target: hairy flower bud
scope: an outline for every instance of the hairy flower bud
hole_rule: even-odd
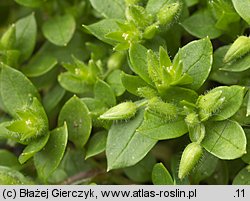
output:
[[[249,52],[250,52],[250,38],[245,36],[241,36],[236,39],[227,52],[225,56],[223,61],[226,62],[224,63],[230,62],[243,56]]]
[[[123,102],[111,108],[99,117],[101,118],[99,119],[110,120],[119,120],[126,119],[130,118],[134,116],[137,110],[137,107],[135,103],[131,102]]]
[[[201,121],[205,121],[206,120],[215,112],[219,109],[225,100],[225,97],[221,97],[222,93],[222,91],[217,91],[213,92],[210,92],[206,94],[199,97],[197,101],[197,105],[199,109],[199,117]]]
[[[173,22],[176,17],[177,16],[178,16],[181,9],[181,5],[182,6],[179,1],[174,3],[168,4],[162,7],[159,11],[157,15],[158,20],[159,24],[163,25],[167,25]]]
[[[197,163],[201,157],[202,155],[202,147],[199,143],[195,142],[191,143],[184,149],[182,155],[179,168],[178,176],[181,180],[182,179],[189,174],[189,173],[194,167]]]

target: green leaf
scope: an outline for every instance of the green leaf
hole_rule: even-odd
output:
[[[56,58],[52,55],[48,53],[44,54],[43,52],[39,51],[36,55],[32,57],[28,64],[23,67],[22,69],[23,73],[29,77],[37,77],[45,74],[57,65],[58,62]]]
[[[206,151],[204,151],[204,153],[202,157],[191,173],[192,182],[195,184],[198,184],[203,180],[207,178],[212,175],[216,168],[218,162],[218,158]]]
[[[47,0],[16,0],[14,1],[21,5],[28,7],[34,8],[42,6]]]
[[[248,56],[242,58],[232,63],[224,63],[223,60],[225,55],[229,48],[228,44],[227,46],[223,46],[217,49],[214,53],[214,60],[212,68],[212,71],[209,78],[220,83],[228,85],[237,84],[243,79],[248,77],[249,76],[249,72],[242,71],[246,68],[250,67],[248,63],[247,62],[243,62]],[[230,71],[241,71],[243,72],[228,72]],[[239,66],[238,64],[239,61]],[[226,71],[223,70],[225,69]]]
[[[244,131],[240,125],[236,122],[231,120],[223,120],[225,121],[213,122],[215,121],[210,121],[205,124],[206,132],[205,137],[202,142],[202,144],[206,150],[221,159],[231,160],[234,159],[241,157],[242,155],[246,153],[246,137]]]
[[[109,74],[109,75],[106,80],[107,82],[113,90],[114,91],[116,96],[121,96],[125,91],[125,89],[122,83],[121,76],[122,71],[118,69],[117,69],[113,71]]]
[[[240,108],[242,104],[245,92],[244,87],[238,86],[234,85],[236,86],[223,86],[217,87],[210,91],[211,92],[221,91],[222,92],[221,97],[225,97],[225,101],[222,104],[218,110],[211,119],[211,120],[215,121],[219,121],[227,119],[234,115]]]
[[[33,183],[22,174],[18,171],[7,167],[1,166],[0,167],[0,185],[29,185]]]
[[[80,99],[86,104],[91,114],[95,116],[99,116],[98,117],[108,109],[105,103],[101,100],[96,99],[92,98],[87,98],[88,97]]]
[[[130,75],[123,72],[122,71],[121,78],[123,86],[127,89],[126,90],[132,94],[139,96],[140,94],[138,92],[138,88],[145,87],[149,85],[142,79],[138,76]]]
[[[125,17],[125,10],[126,6],[125,1],[117,0],[105,0],[101,1],[97,0],[90,0],[91,5],[102,15],[106,18],[111,18],[116,19],[114,18],[121,19],[119,18],[124,19]]]
[[[9,151],[4,149],[0,149],[0,156],[1,154],[0,161],[0,166],[5,166],[9,167],[13,169],[20,169],[20,165],[17,159],[16,155],[13,155],[15,154]]]
[[[246,55],[235,61],[231,63],[229,63],[223,64],[219,70],[225,71],[228,72],[242,72],[249,69],[250,67],[250,63],[249,65],[250,59],[250,55],[248,54],[246,54]]]
[[[20,71],[14,69],[7,66],[2,65],[1,80],[1,94],[3,102],[5,107],[12,116],[16,116],[16,111],[18,110],[22,110],[30,101],[32,97],[39,97],[39,95],[36,89],[29,79],[23,75]]]
[[[151,154],[147,154],[145,158],[135,165],[130,167],[125,168],[124,171],[127,177],[133,181],[141,183],[143,183],[151,181],[151,174],[153,167],[156,162],[156,160]]]
[[[183,63],[183,73],[186,73],[193,78],[193,80],[192,84],[191,84],[184,86],[195,90],[199,89],[206,80],[211,70],[213,58],[213,50],[211,42],[208,37],[199,40],[193,41],[189,43],[180,49],[179,54],[180,59]]]
[[[234,7],[239,15],[249,24],[250,24],[250,15],[249,11],[250,7],[250,1],[248,0],[243,0],[239,1],[235,0],[232,0]]]
[[[107,136],[107,132],[105,131],[99,131],[91,137],[86,146],[86,152],[85,159],[87,159],[105,151],[106,147]]]
[[[4,33],[1,38],[0,43],[0,49],[8,50],[15,49],[16,37],[16,25],[14,24],[12,24]]]
[[[188,132],[188,129],[185,122],[183,118],[180,117],[172,120],[169,120],[166,116],[165,120],[164,117],[153,114],[151,112],[147,111],[146,111],[144,115],[144,120],[140,127],[137,130],[139,133],[147,137],[157,140],[163,140],[176,138],[181,136]]]
[[[239,36],[233,43],[230,47],[225,56],[223,60],[226,63],[233,62],[233,61],[238,59],[244,56],[249,53],[250,49],[250,38],[246,36]]]
[[[17,135],[15,135],[17,134],[13,132],[7,129],[7,128],[11,123],[11,121],[6,121],[1,123],[0,124],[0,137],[1,137],[0,139],[11,139],[11,140],[19,142],[19,139]]]
[[[22,62],[28,59],[31,55],[34,49],[36,43],[37,27],[36,21],[35,19],[34,12],[26,17],[22,18],[16,22],[16,47],[21,53],[20,58],[21,62]]]
[[[237,22],[240,20],[240,17],[236,12],[231,1],[223,0],[217,0],[213,1],[210,1],[209,4],[215,17],[217,20],[215,27],[224,31],[229,31],[232,26],[232,23]]]
[[[15,67],[15,68],[18,67],[19,64],[20,52],[19,50],[6,50],[2,52],[2,56],[0,51],[0,55],[2,62],[6,64],[7,65]]]
[[[217,164],[216,168],[214,172],[210,177],[205,180],[206,183],[212,185],[210,184],[221,185],[227,185],[229,181],[229,173],[228,166],[226,162],[227,161],[221,160],[220,159],[217,163]]]
[[[147,3],[146,10],[147,12],[153,15],[156,15],[159,10],[165,5],[163,4],[165,4],[170,0],[149,0]]]
[[[168,87],[164,94],[161,94],[162,98],[167,102],[174,103],[178,105],[180,105],[180,102],[184,100],[189,101],[187,102],[195,103],[198,97],[198,94],[193,90],[180,87],[174,86],[170,86],[172,87]]]
[[[111,87],[105,82],[101,80],[98,80],[95,85],[94,88],[94,95],[96,99],[103,101],[106,105],[110,107],[110,106],[114,106],[116,103],[116,98],[114,93]]]
[[[25,163],[26,161],[32,157],[38,152],[45,146],[49,139],[49,133],[39,138],[34,140],[25,147],[25,148],[19,157],[18,160],[21,164]]]
[[[250,165],[246,167],[241,170],[236,176],[233,181],[233,185],[250,185]]]
[[[132,45],[131,46],[129,50],[129,57],[131,65],[130,66],[133,71],[137,74],[145,81],[149,84],[152,84],[152,82],[149,76],[148,71],[147,54],[148,50],[143,46],[137,43],[136,43]]]
[[[75,20],[73,16],[69,14],[65,14],[67,15],[60,16],[56,16],[48,20],[43,24],[42,29],[44,36],[52,43],[58,46],[66,46],[69,42],[73,36],[74,32],[75,32],[76,24]]]
[[[142,122],[143,118],[143,111],[140,109],[134,118],[126,122],[113,123],[113,124],[109,131],[107,141],[106,149],[106,153],[108,164],[108,170],[121,168],[131,166],[135,164],[145,157],[147,153],[151,150],[154,145],[156,144],[157,140],[152,139],[142,135],[138,132],[136,130]]]
[[[181,24],[186,31],[192,35],[199,38],[203,38],[207,36],[212,39],[219,37],[222,33],[221,30],[220,30],[215,27],[216,21],[211,12],[210,9],[202,9],[204,10],[199,10],[193,14],[193,15],[188,18],[185,19]]]
[[[250,185],[250,165],[247,166],[240,171],[236,176],[233,181],[233,185]]]
[[[92,123],[87,106],[76,96],[73,96],[72,98],[68,100],[62,108],[59,115],[58,119],[58,123],[60,127],[61,126],[66,122],[68,127],[68,136],[69,140],[73,142],[76,146],[77,148],[81,148],[85,145],[89,138],[91,131],[92,127]]]
[[[154,167],[152,173],[152,181],[154,185],[174,185],[174,183],[172,177],[169,172],[162,163],[157,163]]]
[[[250,164],[250,129],[246,129],[244,130],[246,135],[247,141],[247,146],[246,150],[247,152],[244,156],[243,154],[242,160],[246,163]]]
[[[39,177],[42,181],[46,181],[49,177],[56,169],[59,165],[61,160],[62,160],[66,147],[68,138],[68,135],[67,126],[65,122],[64,126],[55,129],[50,133],[50,137],[45,147],[39,152],[34,155],[34,163]]]
[[[102,20],[90,25],[83,25],[84,28],[89,31],[89,32],[100,40],[109,44],[113,45],[117,44],[114,41],[105,37],[108,33],[114,32],[120,29],[116,22],[120,20],[112,19],[105,19],[103,20]]]
[[[58,77],[58,81],[63,88],[68,91],[75,93],[84,93],[90,90],[90,85],[87,85],[86,81],[75,76],[72,73],[68,72],[64,72],[66,73],[61,73]]]

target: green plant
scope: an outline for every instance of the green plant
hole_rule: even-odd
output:
[[[0,3],[0,36],[0,177],[0,184],[152,184],[180,185],[185,184],[249,184],[250,146],[249,118],[250,110],[249,76],[250,72],[250,38],[246,36],[250,21],[250,15],[246,10],[250,5],[248,1],[224,0],[104,0],[53,0],[49,1],[37,0],[16,0]]]

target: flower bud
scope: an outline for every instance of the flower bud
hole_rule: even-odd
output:
[[[118,120],[127,119],[133,117],[135,115],[137,108],[136,104],[132,102],[123,102],[111,108],[99,117],[101,118],[99,119],[110,120]]]
[[[241,36],[236,39],[227,52],[223,60],[225,63],[230,62],[233,60],[237,59],[243,56],[249,52],[250,50],[250,38],[245,36]]]
[[[156,34],[158,30],[159,26],[157,24],[153,24],[149,26],[145,29],[145,30],[143,34],[143,38],[148,39],[152,39]]]
[[[25,143],[37,138],[47,133],[48,131],[48,121],[47,116],[40,102],[34,97],[31,105],[17,111],[18,119],[14,120],[6,127],[9,131],[14,132],[19,135],[20,144],[21,143]]]
[[[159,11],[157,15],[157,17],[159,24],[163,25],[167,25],[173,23],[171,22],[175,20],[174,19],[178,16],[182,6],[180,3],[181,2],[178,2],[174,3],[168,4],[162,7]]]
[[[190,171],[192,170],[199,160],[201,158],[203,150],[202,151],[202,147],[199,143],[195,142],[192,142],[194,143],[190,143],[184,150],[182,154],[182,155],[179,168],[178,176],[181,180],[182,179],[189,174]]]
[[[163,117],[163,119],[169,120],[173,120],[177,118],[177,109],[175,105],[165,102],[164,102],[157,98],[153,98],[149,101],[148,106],[148,110]]]
[[[197,114],[193,112],[189,114],[188,114],[185,119],[185,121],[187,125],[192,127],[195,126],[200,123],[199,119],[198,114]]]
[[[199,117],[201,121],[205,121],[206,120],[215,112],[219,109],[225,100],[225,97],[221,97],[222,93],[222,91],[216,91],[214,92],[210,92],[205,95],[200,96],[197,101],[197,103],[196,103],[199,109]]]
[[[139,95],[140,96],[147,99],[150,99],[157,96],[157,91],[150,87],[144,86],[146,87],[139,87],[137,90],[137,91]]]

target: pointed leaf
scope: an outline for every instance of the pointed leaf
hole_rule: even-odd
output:
[[[23,75],[20,71],[14,69],[7,66],[2,65],[1,80],[1,94],[3,102],[5,106],[8,111],[12,116],[16,116],[16,111],[18,110],[22,110],[22,108],[26,106],[30,101],[32,97],[39,97],[39,95],[36,89],[29,79]]]
[[[248,0],[232,0],[234,7],[239,15],[249,24],[250,24],[250,13],[248,12],[250,8],[250,1]]]
[[[86,146],[86,154],[85,159],[87,159],[100,153],[104,151],[105,151],[106,147],[107,136],[107,132],[105,131],[99,131],[101,132],[97,132],[93,137],[92,136]]]
[[[180,59],[183,63],[183,73],[186,73],[193,78],[193,80],[192,84],[186,85],[186,87],[196,90],[202,86],[202,85],[206,80],[210,72],[212,65],[213,57],[212,53],[213,53],[212,45],[208,37],[195,41],[193,41],[187,44],[187,45],[180,49],[179,53]]]
[[[122,71],[121,77],[122,83],[124,87],[125,87],[127,91],[135,95],[139,96],[138,89],[139,88],[148,86],[148,84],[142,79],[138,76],[130,75],[123,72]]]
[[[105,82],[101,80],[98,80],[95,85],[94,88],[94,94],[95,98],[100,100],[102,101],[110,107],[110,106],[114,106],[116,103],[116,98],[114,93],[110,86]]]
[[[73,96],[72,98],[68,100],[62,108],[59,115],[58,119],[58,123],[60,127],[61,126],[66,122],[68,127],[68,136],[69,140],[73,142],[76,146],[77,148],[81,148],[85,145],[89,138],[92,127],[92,123],[87,106],[76,96]]]
[[[50,133],[50,137],[45,147],[39,152],[34,155],[34,163],[37,170],[38,175],[41,180],[46,181],[49,177],[56,169],[59,165],[63,157],[66,148],[68,137],[68,135],[67,126],[65,122],[64,126],[55,129]]]
[[[154,185],[174,185],[173,179],[172,178],[169,172],[162,163],[157,163],[154,167],[152,173],[152,181]]]
[[[166,66],[164,67],[168,67],[172,65],[172,63],[168,54],[166,50],[161,46],[159,50],[160,65],[161,67]]]
[[[25,163],[26,161],[32,157],[44,147],[48,141],[50,135],[49,134],[49,133],[45,135],[37,139],[36,139],[27,145],[19,157],[18,160],[21,164]]]
[[[107,78],[107,82],[113,90],[114,91],[116,96],[121,96],[125,91],[125,89],[122,83],[121,76],[122,71],[118,69],[117,69],[113,71],[112,71]]]
[[[106,151],[107,158],[108,164],[108,170],[121,168],[131,166],[135,164],[141,160],[152,148],[156,143],[158,141],[144,136],[135,130],[140,126],[143,119],[143,112],[141,109],[132,120],[126,122],[114,123],[109,131],[107,140]]]
[[[243,100],[245,92],[244,87],[238,86],[234,85],[236,86],[225,86],[217,87],[214,89],[209,92],[211,92],[222,91],[221,96],[225,98],[225,100],[222,104],[218,110],[211,119],[215,121],[219,121],[227,119],[234,115],[239,109],[241,107]]]
[[[37,26],[35,18],[34,13],[33,13],[28,16],[23,18],[22,18],[16,22],[16,44],[17,48],[21,53],[21,57],[20,55],[21,62],[22,62],[29,58],[31,55],[34,49],[36,41],[37,30]]]
[[[49,71],[56,66],[57,62],[58,63],[56,58],[48,53],[47,54],[43,54],[43,52],[39,52],[28,62],[29,63],[22,68],[23,73],[29,77],[37,77],[43,75]]]
[[[87,85],[86,81],[75,76],[72,73],[68,72],[64,72],[66,73],[61,73],[58,77],[58,81],[61,86],[66,90],[75,93],[84,93],[89,90],[90,86],[91,85]]]
[[[125,1],[115,0],[105,0],[99,1],[101,0],[90,0],[91,5],[102,15],[106,18],[111,18],[116,19],[114,18],[121,19],[125,18],[125,16],[124,15],[126,6]]]
[[[212,39],[219,37],[222,33],[222,31],[216,28],[215,23],[216,25],[216,20],[213,16],[211,11],[208,9],[200,9],[192,15],[184,20],[181,24],[186,31],[192,35],[199,38],[202,38],[207,36]]]
[[[250,165],[246,167],[241,170],[236,176],[233,181],[233,185],[250,185]]]
[[[117,21],[119,20],[113,19],[105,19],[103,20],[102,20],[90,25],[83,25],[83,27],[89,31],[89,32],[100,40],[109,44],[113,45],[117,44],[114,41],[105,37],[108,33],[114,32],[119,30],[119,26],[117,25]]]
[[[42,27],[42,30],[45,37],[52,43],[59,46],[66,46],[72,38],[75,31],[76,25],[75,20],[73,16],[69,14],[61,16],[56,16],[46,21]]]
[[[148,71],[147,51],[148,51],[145,47],[141,45],[136,43],[131,46],[129,50],[129,57],[131,65],[130,66],[133,71],[137,74],[145,81],[149,84],[152,84],[152,82],[149,76]]]

